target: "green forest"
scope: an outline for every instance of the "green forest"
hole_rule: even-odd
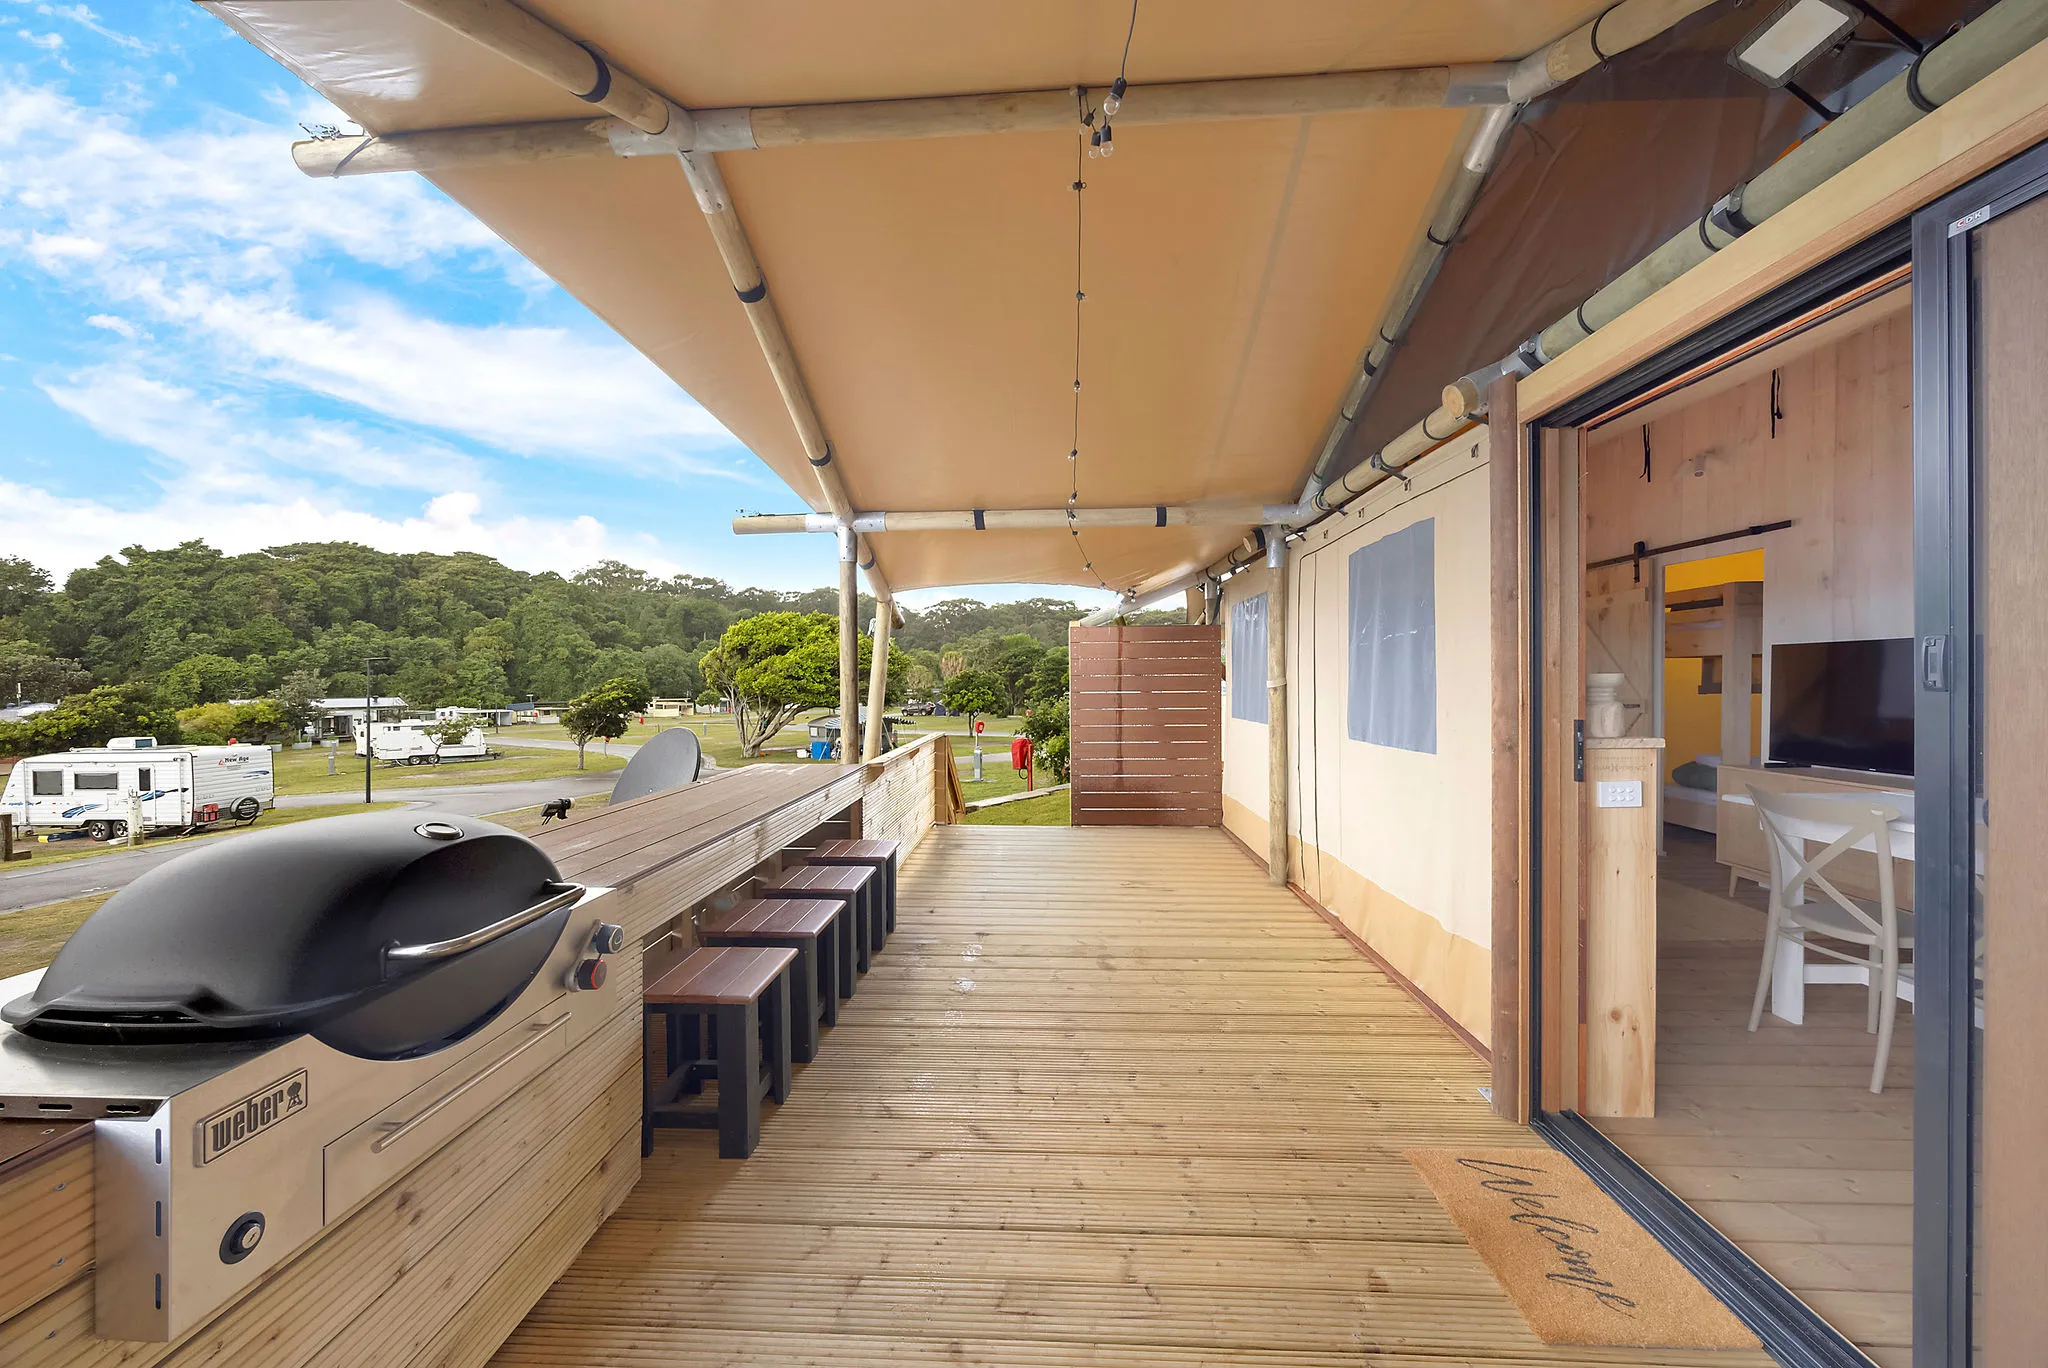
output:
[[[192,540],[164,551],[134,546],[69,575],[61,585],[26,559],[0,557],[0,704],[60,700],[100,686],[124,686],[156,707],[176,710],[267,695],[310,680],[332,695],[360,695],[365,689],[364,659],[378,656],[377,691],[398,694],[413,706],[502,706],[521,699],[568,700],[616,678],[637,677],[655,696],[696,698],[707,686],[700,662],[735,621],[763,612],[836,613],[836,594],[828,587],[796,593],[739,587],[695,575],[661,579],[612,560],[568,576],[520,572],[480,554],[387,553],[348,543],[298,544],[232,556]],[[1043,598],[996,605],[961,597],[909,614],[893,638],[903,663],[891,671],[893,688],[922,696],[965,668],[999,675],[1015,700],[1065,686],[1066,627],[1084,611],[1066,600]],[[867,627],[875,604],[863,596],[860,621]],[[1133,622],[1179,616],[1140,614]]]

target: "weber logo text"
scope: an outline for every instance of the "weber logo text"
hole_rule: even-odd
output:
[[[203,1165],[302,1110],[307,1104],[307,1072],[300,1070],[246,1097],[234,1105],[213,1114],[198,1123],[198,1164]]]

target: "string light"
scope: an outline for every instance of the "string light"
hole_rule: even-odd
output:
[[[1085,142],[1077,136],[1075,176],[1070,186],[1075,195],[1075,253],[1073,399],[1072,436],[1069,455],[1070,489],[1066,507],[1067,527],[1087,573],[1094,576],[1103,592],[1114,592],[1095,568],[1082,540],[1077,515],[1079,492],[1079,434],[1082,382],[1083,305],[1086,301],[1084,262],[1085,244],[1083,198],[1088,183],[1083,179],[1084,159],[1108,158],[1114,154],[1113,132],[1109,119],[1118,112],[1128,88],[1126,75],[1129,53],[1137,15],[1138,0],[1134,0],[1118,75],[1100,105],[1101,121],[1098,127],[1096,111],[1088,108],[1086,89],[1077,87],[1075,92],[1080,108],[1082,130],[1086,132]]]

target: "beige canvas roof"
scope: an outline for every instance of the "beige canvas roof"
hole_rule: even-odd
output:
[[[1084,162],[1082,395],[1077,468],[1068,463],[1074,442],[1075,130],[1017,132],[724,151],[717,162],[769,282],[855,509],[1061,508],[1076,473],[1082,507],[1295,498],[1470,112],[1455,108],[1412,108],[1118,128],[1114,159]],[[1121,0],[996,3],[673,0],[527,0],[526,8],[682,106],[699,109],[1106,86],[1115,75],[1131,10]],[[816,479],[676,158],[601,156],[436,171],[431,178],[661,367],[788,482],[798,501],[823,509]],[[1231,0],[1144,0],[1129,58],[1133,84],[1517,59],[1599,12],[1585,0],[1336,0],[1254,6]],[[209,6],[373,133],[591,118],[589,103],[399,0],[226,0]],[[871,545],[895,588],[1002,581],[1095,584],[1072,535],[1047,531],[880,532]],[[1080,544],[1110,587],[1204,566],[1245,534],[1245,525],[1088,530]]]

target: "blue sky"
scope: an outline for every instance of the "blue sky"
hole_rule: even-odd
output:
[[[391,550],[478,550],[524,569],[571,572],[609,555],[659,574],[689,572],[782,589],[828,584],[835,573],[830,538],[734,538],[727,521],[735,510],[796,508],[781,482],[672,382],[453,203],[415,176],[308,181],[287,154],[301,123],[345,123],[329,105],[197,6],[165,0],[0,0],[0,553],[26,556],[58,576],[129,544],[166,545],[198,536],[231,552],[302,540],[348,539]],[[1016,585],[979,595],[1006,598],[1044,591]],[[1052,590],[1092,605],[1107,596]],[[904,596],[918,606],[951,591]]]

